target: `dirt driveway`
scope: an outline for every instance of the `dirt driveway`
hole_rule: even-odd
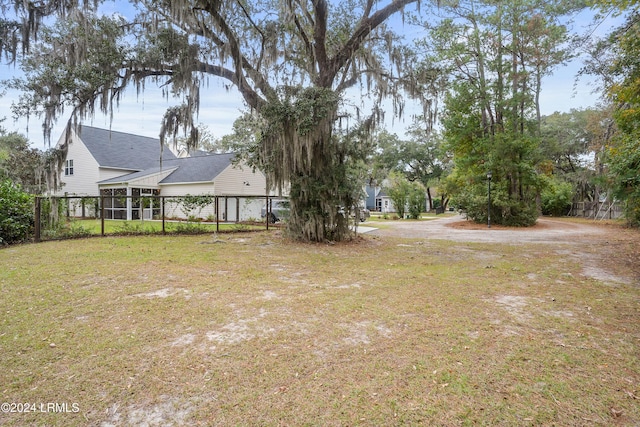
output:
[[[460,214],[427,221],[386,221],[383,227],[369,232],[374,235],[427,239],[439,239],[469,242],[488,242],[516,244],[521,243],[568,243],[605,241],[611,238],[613,233],[617,234],[621,231],[617,227],[600,225],[596,223],[583,223],[571,222],[559,219],[540,218],[535,226],[526,228],[514,228],[495,226],[489,229],[486,225],[479,225],[466,220]],[[371,223],[374,228],[375,223]]]
[[[367,231],[369,235],[407,238],[448,240],[458,242],[500,243],[517,245],[524,244],[539,244],[554,245],[551,249],[560,256],[567,256],[584,263],[585,275],[607,281],[640,285],[640,230],[626,228],[621,225],[602,222],[561,219],[539,218],[535,226],[526,228],[512,228],[493,225],[490,229],[485,225],[476,224],[466,220],[462,216],[456,215],[425,221],[385,221],[376,229]],[[376,222],[364,223],[375,228]]]

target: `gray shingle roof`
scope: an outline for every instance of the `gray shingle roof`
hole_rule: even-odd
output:
[[[109,130],[82,125],[80,129],[78,135],[101,167],[107,167],[140,171],[158,165],[160,156],[160,143],[158,139]],[[166,148],[163,153],[164,161],[177,158]]]
[[[169,159],[164,161],[161,170],[157,161],[153,167],[140,171],[102,181],[98,184],[109,184],[129,182],[135,179],[161,172],[173,169],[174,171],[159,182],[163,184],[190,183],[203,182],[211,182],[226,168],[230,165],[235,154],[211,154],[206,156]]]
[[[160,172],[159,162],[160,150],[160,143],[158,139],[92,127],[82,125],[78,135],[100,166],[135,171],[132,173],[103,181],[99,184],[128,182],[134,179]],[[160,182],[164,184],[206,182],[211,182],[226,168],[230,165],[235,154],[204,154],[199,152],[195,157],[177,158],[170,150],[164,149],[162,170],[176,169]]]
[[[212,154],[204,156],[181,158],[165,161],[162,166],[168,168],[177,166],[179,168],[161,181],[161,184],[178,183],[205,182],[211,182],[226,168],[230,165],[235,154]]]

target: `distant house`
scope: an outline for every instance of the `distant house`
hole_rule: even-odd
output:
[[[380,187],[367,183],[365,186],[366,199],[365,202],[365,207],[371,211],[376,211],[376,197],[380,190]]]
[[[376,197],[376,210],[380,212],[387,213],[395,213],[396,209],[391,198],[383,188],[381,191],[379,191]]]
[[[209,196],[225,196],[224,205],[219,210],[223,220],[234,220],[249,217],[259,218],[263,200],[252,200],[241,196],[263,196],[267,195],[266,178],[262,173],[242,164],[233,165],[234,154],[211,154],[177,158],[169,149],[162,150],[158,139],[81,125],[77,133],[73,130],[61,178],[62,188],[57,195],[78,196],[106,196],[104,206],[106,219],[131,219],[150,218],[159,213],[159,205],[151,200],[143,202],[137,197],[152,196],[162,196],[171,197],[188,195]],[[169,203],[165,208],[165,215],[183,217],[188,214],[175,203]],[[210,205],[194,214],[202,218],[214,215],[214,207]],[[58,143],[59,148],[63,146],[65,139],[63,134]]]
[[[384,188],[379,186],[374,186],[367,184],[365,190],[367,195],[366,204],[367,209],[374,211],[386,213],[391,213],[396,212],[395,208],[391,199],[387,194]]]

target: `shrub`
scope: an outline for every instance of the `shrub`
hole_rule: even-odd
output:
[[[21,242],[27,240],[32,233],[34,224],[33,197],[27,193],[23,191],[10,180],[4,180],[0,182],[0,244],[9,244]]]
[[[552,215],[557,216],[566,215],[570,209],[573,195],[573,186],[567,182],[560,182],[555,180],[551,180],[541,194],[542,212],[545,215]]]
[[[520,201],[509,196],[508,192],[503,185],[492,186],[491,199],[491,223],[509,226],[525,227],[534,225],[538,216],[537,207],[534,201]],[[485,186],[481,184],[467,189],[458,194],[455,199],[455,203],[465,212],[468,218],[478,223],[488,223],[488,199],[487,190]]]
[[[410,219],[419,219],[423,210],[424,210],[426,201],[426,196],[424,187],[421,184],[413,182],[411,186],[411,189],[408,196],[409,213]]]
[[[418,219],[425,206],[426,198],[424,186],[417,182],[409,182],[401,173],[392,173],[390,176],[390,186],[386,189],[392,201],[399,217],[403,219],[408,210],[409,217],[413,219]]]

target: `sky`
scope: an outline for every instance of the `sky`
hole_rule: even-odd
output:
[[[170,101],[161,96],[161,91],[148,84],[144,92],[137,94],[135,88],[130,88],[114,114],[112,123],[110,117],[98,113],[93,119],[82,122],[87,125],[151,137],[158,137],[163,113],[170,105],[177,105],[179,101]],[[576,76],[582,64],[579,58],[556,69],[552,75],[544,78],[540,100],[541,111],[544,116],[556,112],[567,112],[573,109],[593,107],[598,103],[597,82],[593,79],[582,78],[576,82]],[[201,107],[197,121],[206,126],[215,138],[231,133],[234,120],[240,116],[245,109],[241,96],[235,88],[225,89],[222,80],[212,78],[207,87],[201,89]],[[14,121],[11,111],[11,104],[20,94],[14,91],[7,91],[0,99],[0,119],[7,118],[0,125],[9,131],[15,131],[27,136],[34,148],[45,149],[49,148],[44,141],[40,119],[34,116],[28,121],[24,118]],[[419,111],[419,107],[408,105],[403,119],[394,119],[391,109],[386,114],[386,128],[402,137],[406,128],[411,124],[410,111]],[[0,67],[0,80],[7,79],[20,75],[20,68],[2,63]],[[51,145],[54,146],[62,133],[68,119],[68,115],[59,119],[51,134]],[[592,12],[584,12],[577,17],[575,27],[577,31],[584,32],[586,27],[591,21]],[[606,34],[617,22],[610,20],[601,24],[594,32],[594,36]]]

